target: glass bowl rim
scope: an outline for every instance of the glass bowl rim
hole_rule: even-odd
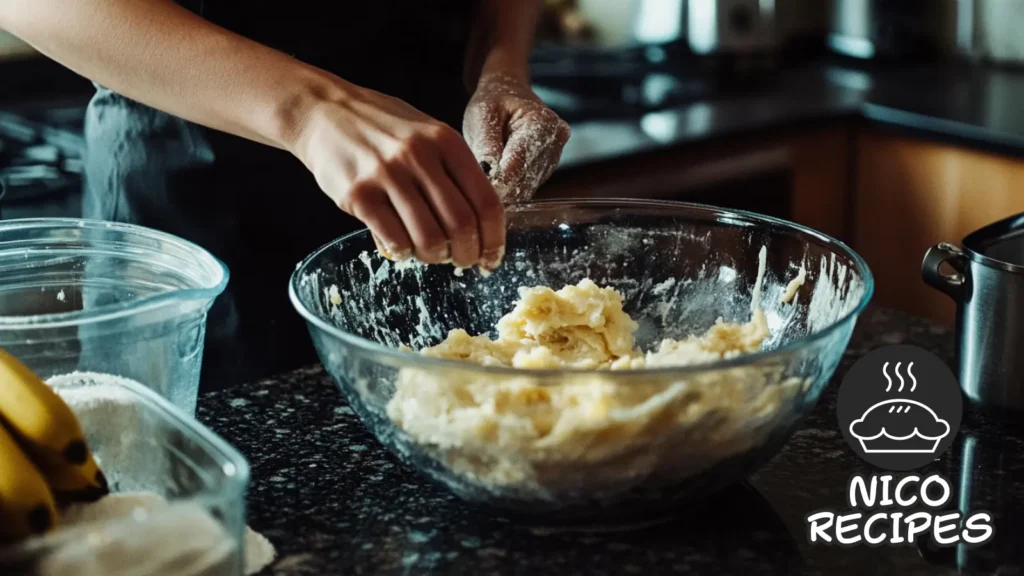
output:
[[[812,237],[835,252],[842,253],[852,260],[865,288],[856,306],[831,324],[821,330],[774,349],[759,351],[713,362],[681,366],[671,366],[611,372],[617,377],[660,376],[698,374],[756,364],[790,354],[826,338],[858,317],[870,301],[874,292],[874,278],[863,258],[844,243],[823,233],[789,221],[746,211],[725,209],[698,203],[676,201],[620,198],[582,199],[560,198],[533,201],[510,207],[509,211],[526,212],[534,210],[550,210],[559,206],[574,207],[633,209],[642,208],[684,209],[704,213],[712,221],[730,224],[767,225]],[[581,368],[519,368],[477,365],[458,360],[431,357],[390,347],[344,331],[327,322],[308,309],[299,298],[297,289],[304,271],[312,260],[349,239],[367,233],[365,228],[344,235],[322,246],[298,263],[291,276],[288,293],[293,306],[304,319],[318,329],[363,352],[389,359],[402,366],[426,369],[443,369],[515,377],[531,377],[539,379],[588,375],[607,371]]]
[[[209,269],[211,280],[203,287],[177,290],[125,302],[102,306],[89,311],[81,310],[25,316],[0,315],[0,331],[33,330],[60,328],[110,321],[158,308],[170,302],[178,301],[208,299],[212,300],[221,294],[229,283],[230,271],[225,264],[201,246],[172,234],[139,225],[82,218],[26,218],[0,221],[0,233],[25,229],[70,229],[113,230],[178,245],[185,251],[194,255],[199,266],[204,269]]]

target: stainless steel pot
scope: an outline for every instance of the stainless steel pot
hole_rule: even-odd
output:
[[[781,39],[780,34],[800,25],[799,17],[804,6],[820,0],[578,0],[579,10],[596,31],[597,43],[605,47],[623,47],[661,45],[679,42],[687,43],[690,50],[699,55],[717,54],[773,52]]]
[[[720,53],[761,53],[774,51],[777,43],[775,16],[775,0],[687,0],[687,28],[686,33],[690,49],[696,54],[704,55]]]
[[[1019,214],[977,230],[963,239],[962,248],[946,243],[937,244],[928,250],[922,263],[922,274],[926,283],[951,297],[957,303],[956,344],[960,385],[967,398],[983,408],[1024,413],[1024,214]],[[948,265],[952,272],[944,271],[943,265]]]
[[[1021,27],[1024,22],[1024,3],[1019,0],[960,0],[964,4],[970,4],[973,23],[969,30],[970,36],[962,50],[969,59],[1018,66],[1024,65],[1024,35],[1020,34]]]
[[[970,37],[972,0],[830,0],[830,29],[827,42],[834,51],[850,57],[865,58],[886,57],[907,58],[941,56],[954,56]]]

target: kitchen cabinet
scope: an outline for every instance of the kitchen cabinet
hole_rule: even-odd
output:
[[[813,132],[793,137],[789,143],[793,181],[790,201],[792,220],[844,241],[849,241],[852,174],[852,157],[854,137],[852,130],[846,127],[820,132]]]
[[[946,323],[954,322],[955,306],[948,297],[926,286],[921,279],[921,262],[927,248],[937,242],[946,241],[958,244],[965,235],[983,226],[1013,214],[1024,212],[1024,161],[888,133],[867,130],[857,137],[852,247],[865,258],[876,278],[876,301],[880,304]]]

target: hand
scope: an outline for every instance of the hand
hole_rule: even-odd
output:
[[[324,100],[313,106],[302,122],[293,152],[313,173],[319,186],[341,209],[366,223],[383,255],[401,260],[413,256],[425,263],[451,262],[460,267],[479,265],[491,270],[500,263],[505,241],[504,207],[461,135],[448,126],[429,117],[394,97],[348,85],[342,98]]]
[[[527,82],[506,74],[496,73],[482,76],[468,106],[464,120],[464,134],[478,161],[491,167],[491,181],[504,202],[510,204],[529,200],[557,166],[564,146],[570,137],[570,127],[534,94]]]

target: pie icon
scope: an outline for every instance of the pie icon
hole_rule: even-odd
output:
[[[850,426],[850,434],[858,439],[865,453],[935,453],[942,439],[950,433],[950,426],[948,422],[938,417],[930,407],[918,401],[902,398],[881,401],[867,409],[861,417],[853,421]]]

